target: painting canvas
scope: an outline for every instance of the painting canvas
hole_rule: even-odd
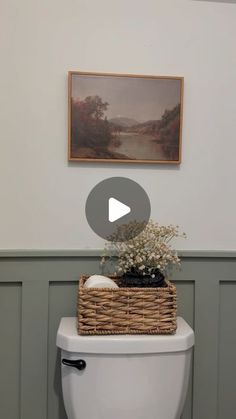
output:
[[[69,72],[69,160],[82,161],[142,163],[181,163],[181,144],[183,81],[183,77],[167,77],[113,74],[74,72]]]

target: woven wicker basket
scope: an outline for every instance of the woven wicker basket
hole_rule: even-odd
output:
[[[176,312],[177,308],[176,301],[176,287],[168,281],[166,281],[166,287],[160,288],[121,288],[116,289],[100,288],[87,288],[83,286],[88,276],[85,275],[80,278],[78,290],[78,320],[77,325],[78,333],[82,335],[99,335],[122,334],[173,334],[176,330],[177,325],[176,320]],[[119,279],[116,277],[110,277],[119,284]]]

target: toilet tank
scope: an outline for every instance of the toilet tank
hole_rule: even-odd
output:
[[[191,351],[194,344],[194,333],[184,319],[178,317],[176,335],[127,335],[105,336],[78,336],[76,328],[76,318],[62,318],[57,335],[57,345],[61,350],[61,367],[63,395],[65,408],[69,419],[179,419],[182,412],[187,392],[191,361]]]

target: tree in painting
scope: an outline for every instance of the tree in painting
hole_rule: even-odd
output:
[[[98,96],[88,96],[83,100],[77,99],[76,101],[72,101],[72,146],[75,150],[78,146],[85,148],[93,148],[91,147],[101,148],[106,147],[111,139],[111,132],[108,121],[104,117],[104,112],[106,111],[108,104],[107,102],[102,102],[102,99]]]
[[[174,160],[178,158],[179,141],[180,131],[180,105],[178,105],[171,110],[166,110],[161,119],[157,135],[157,142],[163,145],[163,149],[167,158]]]

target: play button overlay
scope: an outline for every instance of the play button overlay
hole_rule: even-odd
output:
[[[114,198],[109,198],[109,210],[108,214],[109,214],[108,218],[110,222],[112,222],[116,221],[131,212],[131,208]]]
[[[85,208],[87,221],[93,231],[102,238],[106,240],[121,242],[129,240],[140,234],[147,224],[149,220],[151,210],[150,201],[146,192],[138,183],[128,178],[122,177],[112,177],[104,180],[97,184],[90,192],[87,199]]]

